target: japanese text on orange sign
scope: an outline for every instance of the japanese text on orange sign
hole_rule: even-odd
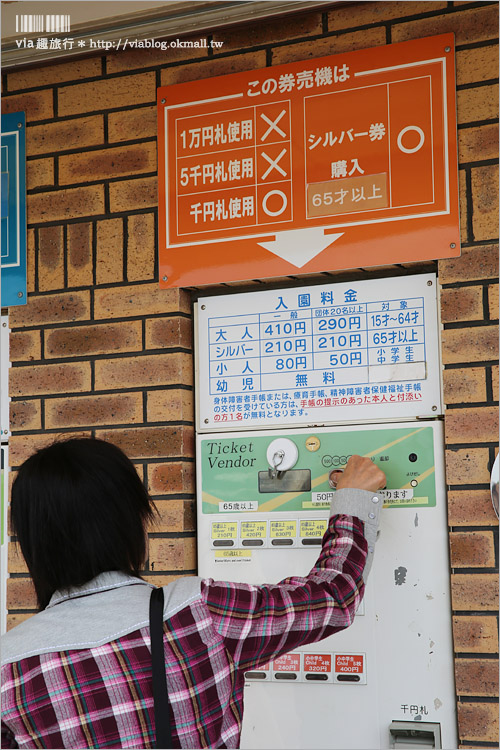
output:
[[[314,673],[331,673],[331,654],[304,654],[304,671]]]
[[[315,271],[350,266],[338,257],[311,262],[339,239],[356,247],[356,265],[375,265],[373,244],[368,255],[366,241],[405,234],[402,220],[420,219],[414,230],[447,229],[446,248],[434,249],[432,258],[457,256],[458,210],[456,167],[450,160],[456,146],[453,62],[451,34],[429,39],[332,56],[212,79],[207,97],[207,81],[195,81],[159,89],[160,240],[160,264],[163,271],[195,282],[188,264],[193,257],[203,266],[202,283],[249,277],[248,262],[253,261],[252,276],[281,275],[290,265]],[[430,256],[416,232],[414,241],[379,245],[383,262],[403,262],[390,254],[396,252],[415,260]],[[288,233],[309,232],[302,244]],[[162,254],[189,246],[190,254]],[[242,266],[231,274],[225,266]]]
[[[364,659],[363,655],[336,655],[335,656],[335,673],[354,673],[359,674],[363,673],[363,667]]]
[[[175,209],[171,215],[178,240],[195,240],[197,236],[236,230],[249,234],[259,226],[294,223],[296,217],[300,220],[383,209],[430,207],[435,197],[434,175],[436,156],[433,152],[431,100],[432,72],[411,74],[405,71],[399,79],[373,84],[362,79],[355,82],[356,75],[347,64],[338,66],[324,65],[240,83],[245,92],[238,92],[225,104],[215,102],[201,113],[175,117],[174,178]],[[303,195],[303,186],[291,179],[298,166],[304,167],[306,205],[297,204],[296,188]],[[293,135],[297,130],[299,118],[305,141],[298,165],[293,164],[294,153],[299,151]],[[412,124],[407,126],[406,108],[411,102]],[[236,106],[241,98],[251,106]],[[295,110],[298,100],[301,104],[300,116]],[[412,180],[408,179],[408,169],[414,169]],[[335,84],[343,84],[344,90],[336,90]]]
[[[288,671],[293,671],[297,672],[300,671],[300,654],[295,654],[288,654],[278,657],[273,663],[273,669],[275,672]]]

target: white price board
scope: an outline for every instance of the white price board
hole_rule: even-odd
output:
[[[403,419],[442,414],[437,301],[437,279],[433,273],[413,276],[359,281],[202,298],[197,305],[196,362],[198,430],[258,429],[288,425],[318,425]]]

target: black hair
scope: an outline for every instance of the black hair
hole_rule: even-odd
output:
[[[40,609],[45,609],[54,591],[82,585],[104,571],[117,570],[139,577],[146,558],[146,523],[154,519],[156,509],[131,461],[118,447],[102,440],[91,438],[78,438],[55,443],[38,451],[22,464],[12,487],[11,522],[33,581]]]

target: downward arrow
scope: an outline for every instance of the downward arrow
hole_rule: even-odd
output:
[[[320,227],[284,231],[277,233],[274,240],[264,242],[260,241],[258,244],[283,259],[299,268],[303,266],[343,235],[343,233],[324,235],[324,229]]]

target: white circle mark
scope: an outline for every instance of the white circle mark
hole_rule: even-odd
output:
[[[408,126],[403,128],[398,135],[397,142],[399,149],[405,153],[414,153],[420,150],[424,143],[425,139],[425,135],[423,131],[420,127],[416,126]],[[406,133],[412,131],[419,133],[420,138],[419,142],[414,148],[408,148],[402,145],[402,138]]]
[[[264,197],[262,201],[262,207],[265,213],[270,216],[278,216],[282,214],[285,210],[287,206],[287,197],[285,193],[279,190],[272,190],[267,193]],[[282,200],[282,205],[280,209],[276,211],[271,211],[267,206],[267,202],[269,198],[274,195],[281,196]]]

